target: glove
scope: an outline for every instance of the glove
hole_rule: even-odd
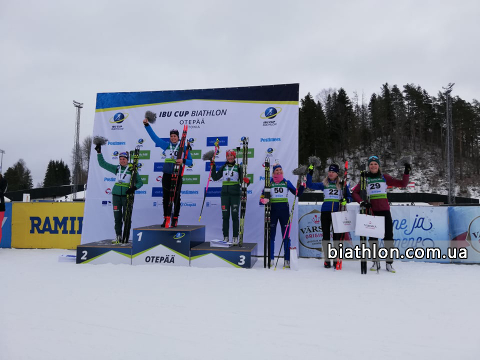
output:
[[[312,163],[308,168],[309,172],[309,173],[313,178],[314,168],[313,164]]]
[[[405,169],[404,174],[408,174],[407,175],[410,173],[411,169],[411,165],[409,163],[405,163]]]
[[[361,207],[363,207],[367,210],[369,210],[371,207],[371,203],[363,201],[360,204]]]
[[[345,198],[344,197],[341,201],[341,205],[344,206],[346,206],[347,202]]]
[[[137,189],[134,185],[134,187],[131,187],[127,189],[126,194],[127,194],[129,195],[134,193]]]
[[[250,182],[249,178],[247,177],[243,177],[243,182],[246,182],[244,183],[249,184]]]
[[[263,198],[261,198],[260,201],[263,205],[267,204],[269,201],[269,199]]]
[[[95,146],[95,149],[98,154],[102,153],[101,152],[101,145],[99,144]]]

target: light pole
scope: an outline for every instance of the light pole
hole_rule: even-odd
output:
[[[3,154],[5,154],[5,151],[0,149],[1,158],[0,165],[0,173],[2,173],[3,167]]]
[[[448,204],[455,204],[455,189],[454,185],[455,181],[454,156],[454,139],[453,132],[452,109],[452,102],[451,93],[454,83],[449,83],[446,87],[442,87],[445,89],[446,105],[446,135],[447,145],[446,143],[447,151],[447,171],[448,193]]]
[[[73,197],[74,201],[77,197],[76,195],[77,191],[77,187],[79,180],[79,172],[81,171],[80,166],[80,147],[79,143],[80,121],[80,109],[83,108],[83,104],[73,100],[73,104],[76,108],[76,123],[75,127],[74,150],[74,157],[73,161],[74,165],[73,172]]]

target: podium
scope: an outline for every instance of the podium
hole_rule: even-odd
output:
[[[236,246],[232,246],[227,248],[223,247],[211,247],[210,242],[206,242],[191,248],[191,267],[202,267],[206,268],[221,267],[252,268],[257,260],[256,256],[257,254],[257,244],[253,243],[244,243],[242,247]]]
[[[199,245],[205,242],[205,225],[181,225],[171,228],[163,228],[159,225],[152,225],[147,227],[133,228],[132,260],[132,265],[156,265],[181,266],[190,266],[190,254],[191,248]]]
[[[77,246],[76,264],[105,264],[109,263],[116,264],[181,266],[208,267],[223,267],[252,268],[257,260],[257,243],[244,243],[242,247],[232,246],[227,248],[221,247],[211,247],[209,242],[205,242],[205,225],[180,225],[176,227],[166,229],[157,224],[133,229],[133,241],[126,244],[112,244],[112,240],[105,240]]]
[[[132,243],[122,244],[112,244],[112,239],[109,239],[77,246],[76,259],[76,264],[105,264],[109,263],[116,264],[127,264],[131,265],[132,261]]]

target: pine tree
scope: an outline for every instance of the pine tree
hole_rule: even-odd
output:
[[[27,167],[23,159],[19,159],[13,166],[8,168],[3,177],[8,181],[8,191],[27,190],[33,188],[33,182],[30,170]]]
[[[67,165],[62,160],[58,161],[50,160],[48,165],[43,183],[45,187],[68,185],[70,184],[70,171]]]

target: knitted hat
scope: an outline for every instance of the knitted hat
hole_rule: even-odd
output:
[[[282,166],[279,164],[277,163],[273,165],[273,170],[274,172],[277,168],[281,168],[282,170]]]
[[[339,165],[335,164],[331,164],[329,167],[329,170],[327,171],[332,171],[338,173],[339,171]]]
[[[118,156],[120,157],[118,158],[123,157],[125,157],[128,161],[128,152],[120,152]]]
[[[178,136],[176,137],[179,137],[179,131],[177,129],[173,129],[171,130],[170,131],[170,135],[174,134]]]
[[[232,149],[226,151],[226,156],[228,156],[230,154],[234,156],[236,159],[236,152]]]
[[[370,165],[371,162],[376,162],[380,167],[380,161],[378,156],[370,156],[367,161],[368,161],[368,165]]]

